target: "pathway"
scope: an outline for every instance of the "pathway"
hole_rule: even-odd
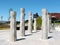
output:
[[[20,37],[19,36],[19,29],[17,32],[17,41],[16,42],[12,42],[8,41],[9,37],[9,31],[7,29],[6,31],[4,30],[2,31],[1,29],[0,34],[0,45],[60,45],[60,32],[55,30],[54,29],[52,33],[49,33],[49,39],[47,40],[41,40],[41,36],[42,32],[41,30],[36,33],[33,32],[32,35],[28,35],[27,30],[26,32],[26,36],[22,38]]]

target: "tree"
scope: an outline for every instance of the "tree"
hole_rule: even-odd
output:
[[[28,23],[28,20],[26,20],[25,23]]]
[[[40,28],[42,24],[42,21],[41,16],[38,15],[38,13],[34,13],[36,14],[33,14],[33,18],[37,18],[37,29],[41,29]]]
[[[41,16],[38,16],[37,19],[37,29],[40,29],[42,24],[42,20]]]
[[[3,20],[3,16],[1,16],[1,22]]]

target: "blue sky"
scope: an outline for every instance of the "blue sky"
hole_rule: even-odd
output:
[[[15,19],[19,21],[20,19],[20,8],[25,8],[25,15],[26,13],[25,20],[29,19],[28,18],[28,12],[32,11],[32,14],[36,13],[37,11],[40,16],[43,14],[41,14],[41,10],[44,8],[47,8],[48,10],[48,12],[60,12],[60,0],[0,0],[0,16],[3,16],[3,20],[7,21],[9,16],[9,9],[11,8],[15,11],[17,12],[17,16],[15,17],[18,19]]]

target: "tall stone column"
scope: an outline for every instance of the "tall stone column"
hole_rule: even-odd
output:
[[[42,9],[42,39],[48,39],[48,34],[47,23],[47,13],[48,15],[47,9]]]
[[[51,15],[49,18],[50,28],[49,32],[51,32],[52,25],[51,20]]]
[[[14,42],[15,40],[16,42],[16,12],[14,11],[10,11],[10,17],[11,15],[10,22],[10,40]]]
[[[49,33],[50,31],[50,22],[49,15],[47,15],[47,27]]]
[[[24,24],[25,16],[25,12],[24,14],[25,10],[24,8],[20,8],[20,36],[23,37],[24,37],[25,33],[25,22]]]
[[[28,16],[29,15],[28,27],[28,33],[31,34],[32,34],[32,12],[29,12]]]
[[[36,23],[37,19],[35,17],[34,20],[34,32],[37,32],[37,21]]]

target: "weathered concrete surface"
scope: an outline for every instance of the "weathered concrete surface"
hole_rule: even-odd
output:
[[[20,8],[20,36],[23,37],[24,37],[25,33],[25,27],[24,29],[25,26],[25,22],[24,24],[25,18],[25,9],[24,8]]]
[[[28,25],[28,33],[31,34],[32,34],[32,12],[29,12],[29,16]]]
[[[9,35],[10,37],[9,32],[11,31],[5,30],[7,31],[3,30],[4,31],[0,30],[0,45],[60,45],[60,32],[55,30],[54,29],[52,33],[49,33],[49,36],[52,37],[46,40],[41,40],[41,36],[42,32],[41,30],[36,33],[32,33],[32,35],[28,35],[27,32],[29,31],[26,31],[26,36],[23,38],[19,37],[20,30],[17,31],[17,41],[15,42],[11,42],[7,41],[9,40]]]
[[[14,41],[12,42],[16,41],[16,12],[14,11],[10,11],[10,18],[11,16],[10,21],[10,41]]]
[[[42,9],[42,38],[43,40],[48,39],[48,26],[47,21],[48,23],[47,17],[48,13],[47,9]]]
[[[37,20],[38,19],[34,18],[34,32],[37,32]]]

